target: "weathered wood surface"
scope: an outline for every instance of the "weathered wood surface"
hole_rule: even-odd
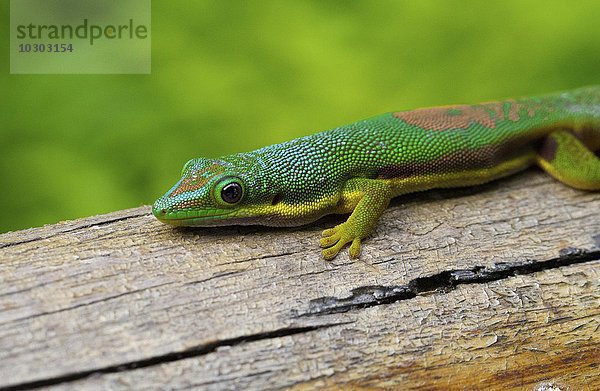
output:
[[[210,389],[352,388],[411,389],[540,389],[549,384],[572,390],[600,390],[600,194],[572,191],[534,170],[508,179],[474,189],[434,191],[397,199],[382,217],[375,236],[364,243],[362,261],[352,263],[345,253],[330,263],[321,260],[317,240],[321,230],[342,218],[332,217],[306,227],[290,229],[245,228],[173,229],[156,222],[146,207],[0,235],[0,388],[99,389],[205,388]]]

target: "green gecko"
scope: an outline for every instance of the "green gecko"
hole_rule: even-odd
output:
[[[600,159],[592,152],[600,149],[600,85],[559,93],[471,105],[446,106],[388,113],[340,127],[249,152],[230,155],[216,159],[200,158],[190,160],[183,167],[181,179],[153,205],[153,214],[162,222],[177,226],[259,225],[274,226],[296,226],[309,223],[329,214],[351,214],[345,222],[325,231],[320,241],[323,257],[331,261],[348,243],[350,258],[358,258],[362,239],[369,236],[392,197],[428,189],[477,185],[515,173],[536,164],[559,181],[577,189],[600,190]]]

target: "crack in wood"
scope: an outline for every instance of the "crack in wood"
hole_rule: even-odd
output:
[[[6,323],[11,323],[20,321],[25,320],[30,320],[36,318],[55,314],[74,310],[78,308],[89,306],[100,303],[103,303],[129,295],[139,293],[151,289],[162,287],[168,285],[175,283],[173,282],[167,282],[159,284],[145,287],[133,290],[110,296],[104,297],[86,302],[74,305],[69,307],[61,308],[51,311],[40,312],[29,316],[18,318],[11,319],[7,322],[0,322],[0,325]]]
[[[234,270],[232,271],[226,271],[215,273],[211,276],[207,278],[198,280],[190,281],[183,284],[184,285],[195,285],[205,283],[208,281],[213,280],[219,278],[227,277],[233,275],[238,274],[241,272],[238,270]]]
[[[114,373],[127,371],[159,365],[189,358],[202,356],[215,352],[218,348],[238,345],[246,343],[295,335],[352,323],[353,322],[339,322],[335,323],[323,324],[312,326],[283,328],[271,331],[241,336],[207,343],[176,352],[172,352],[142,359],[93,369],[70,373],[54,377],[11,385],[4,387],[0,387],[0,391],[7,391],[28,390],[42,388],[60,384],[72,382],[86,378],[93,375]]]
[[[87,228],[102,226],[121,221],[123,221],[134,218],[137,218],[149,215],[148,211],[143,213],[132,215],[124,216],[126,217],[113,218],[102,221],[87,224],[74,226],[46,236],[40,236],[28,239],[12,242],[0,243],[0,249],[3,249],[15,246],[34,242],[36,241],[49,239],[63,234]]]
[[[242,259],[234,261],[221,263],[220,266],[223,266],[243,263],[248,262],[250,262],[260,260],[265,260],[267,259],[283,257],[292,255],[299,254],[299,251],[288,251],[284,252],[275,254],[267,254],[259,256],[247,258]]]
[[[292,317],[305,317],[327,315],[394,303],[399,301],[412,299],[418,296],[441,292],[447,293],[455,289],[458,285],[483,283],[505,279],[513,276],[531,274],[545,270],[600,260],[600,251],[589,251],[573,248],[566,248],[559,251],[559,257],[545,261],[537,262],[532,260],[510,263],[497,263],[490,267],[478,266],[469,269],[451,270],[446,271],[426,277],[422,277],[411,280],[408,284],[387,286],[377,285],[362,286],[351,290],[350,296],[342,298],[329,296],[312,299],[309,303],[307,311],[302,312],[296,309],[291,310]]]

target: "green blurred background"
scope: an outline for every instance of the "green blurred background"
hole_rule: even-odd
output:
[[[0,117],[1,232],[14,230],[151,203],[176,181],[183,163],[195,156],[211,157],[258,148],[388,111],[432,105],[471,102],[540,93],[598,83],[600,67],[600,1],[440,1],[424,0],[401,1],[236,1],[153,1],[152,16],[152,75],[9,75],[9,1],[0,2],[0,13],[5,23],[1,26]]]

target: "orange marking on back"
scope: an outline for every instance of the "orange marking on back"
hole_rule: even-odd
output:
[[[526,109],[528,117],[532,117],[535,115],[535,111],[531,106],[527,105],[521,103],[511,102],[511,106],[509,112],[508,119],[515,122],[521,119],[519,113],[522,109]]]
[[[522,108],[526,108],[529,116],[533,116],[535,112],[532,108],[524,104],[517,103],[513,101],[507,101],[503,102],[495,102],[485,103],[478,105],[458,105],[427,108],[401,112],[397,112],[392,115],[411,125],[417,126],[429,130],[441,131],[455,129],[466,129],[473,124],[477,124],[491,129],[495,128],[498,122],[508,119],[512,121],[517,121],[520,119],[519,112]],[[504,104],[511,104],[508,113],[508,118],[505,117],[504,110]]]

